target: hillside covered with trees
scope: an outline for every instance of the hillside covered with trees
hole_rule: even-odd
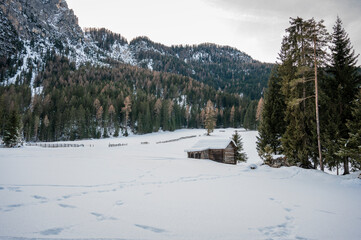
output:
[[[0,88],[0,114],[2,120],[1,133],[4,134],[8,125],[6,120],[14,110],[21,119],[20,129],[26,141],[38,141],[71,140],[83,138],[96,138],[122,135],[127,135],[129,130],[139,133],[148,133],[160,130],[173,130],[181,128],[197,128],[204,127],[205,109],[208,100],[210,100],[215,108],[217,125],[225,127],[242,125],[250,100],[234,94],[218,91],[213,88],[188,77],[173,74],[147,70],[122,64],[114,67],[95,67],[89,64],[76,68],[75,63],[71,62],[65,57],[50,54],[44,70],[38,74],[35,80],[35,87],[43,88],[41,94],[32,95],[29,83],[26,77],[15,84]]]

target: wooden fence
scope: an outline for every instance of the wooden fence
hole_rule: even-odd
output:
[[[192,136],[179,137],[181,138],[167,140],[163,141],[156,142],[156,144],[160,144],[164,143],[175,142],[180,140],[192,138],[197,137],[197,135],[190,135]]]
[[[76,144],[60,143],[26,143],[26,146],[37,146],[47,148],[56,148],[73,147],[84,147],[84,144]]]
[[[114,147],[125,146],[129,145],[127,143],[123,143],[113,144],[109,143],[108,147]]]

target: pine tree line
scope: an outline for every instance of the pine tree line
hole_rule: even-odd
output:
[[[171,131],[181,128],[205,128],[205,118],[207,111],[207,102],[210,101],[213,108],[214,127],[242,127],[246,113],[251,101],[245,97],[216,90],[209,86],[184,76],[147,70],[127,65],[119,65],[111,67],[96,67],[89,65],[84,65],[76,69],[75,64],[64,57],[59,56],[53,51],[46,54],[46,65],[39,73],[35,80],[35,87],[43,87],[43,93],[32,95],[29,81],[23,81],[27,74],[21,75],[19,81],[12,85],[0,87],[0,136],[4,137],[8,124],[6,120],[12,111],[16,112],[20,120],[17,127],[20,135],[27,141],[46,141],[69,140],[106,137],[123,135],[127,136],[130,131],[140,134],[154,132],[161,129]]]
[[[349,164],[355,169],[359,169],[361,156],[360,151],[361,141],[360,134],[354,129],[359,123],[358,119],[359,99],[358,92],[360,91],[361,81],[357,66],[357,57],[352,48],[349,37],[343,28],[341,21],[338,17],[331,36],[327,32],[322,21],[317,22],[313,19],[305,20],[299,17],[290,19],[290,27],[286,29],[286,34],[282,42],[282,47],[279,55],[280,62],[273,71],[269,80],[268,90],[265,95],[264,104],[259,130],[259,136],[257,144],[259,153],[263,157],[270,152],[274,154],[284,154],[291,164],[307,168],[319,168],[323,170],[324,165],[330,169],[339,168],[342,164],[345,174],[349,174]],[[331,57],[326,53],[331,51]]]

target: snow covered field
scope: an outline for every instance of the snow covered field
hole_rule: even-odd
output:
[[[73,143],[83,143],[86,147],[74,148],[55,148],[25,147],[18,149],[0,149],[0,239],[22,239],[26,238],[53,239],[161,239],[201,240],[254,239],[341,239],[356,240],[361,239],[361,180],[357,179],[355,174],[346,177],[330,175],[319,171],[301,169],[296,167],[275,169],[260,165],[255,171],[249,168],[249,163],[260,163],[255,146],[257,131],[242,131],[241,134],[249,161],[238,165],[226,165],[208,160],[188,159],[184,151],[204,137],[205,130],[179,130],[171,133],[158,133],[124,138],[80,141]],[[227,129],[223,132],[217,129],[210,138],[222,137],[227,138],[232,135],[234,129]],[[168,143],[156,144],[157,142],[192,135],[197,137]],[[109,143],[127,143],[127,146],[115,147],[108,147]]]

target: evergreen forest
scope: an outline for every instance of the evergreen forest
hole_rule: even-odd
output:
[[[20,116],[19,127],[20,136],[26,141],[48,141],[71,140],[90,138],[104,138],[112,136],[128,135],[130,131],[138,134],[151,133],[159,130],[170,131],[181,128],[203,128],[205,119],[205,108],[208,100],[215,108],[216,127],[238,127],[242,125],[246,115],[249,106],[254,107],[252,101],[248,98],[218,90],[205,84],[188,77],[170,73],[146,70],[141,68],[123,64],[108,66],[95,66],[86,64],[76,68],[75,63],[69,61],[65,56],[60,56],[53,51],[48,51],[45,57],[46,64],[36,77],[34,82],[35,88],[43,90],[39,94],[31,92],[29,73],[22,74],[15,84],[0,87],[0,99],[1,135],[4,136],[8,128],[13,127],[11,122],[6,121],[14,110]]]
[[[272,72],[265,95],[259,128],[258,149],[260,156],[265,159],[271,154],[276,155],[281,153],[289,164],[300,166],[304,168],[314,168],[335,170],[339,174],[342,169],[344,174],[348,174],[352,170],[359,170],[361,162],[360,101],[361,82],[360,69],[357,65],[357,55],[353,49],[350,38],[343,27],[341,19],[337,18],[331,34],[327,32],[322,20],[317,22],[314,18],[306,20],[298,17],[290,19],[290,27],[286,29],[286,34],[283,39],[282,46],[279,56],[280,61]]]

